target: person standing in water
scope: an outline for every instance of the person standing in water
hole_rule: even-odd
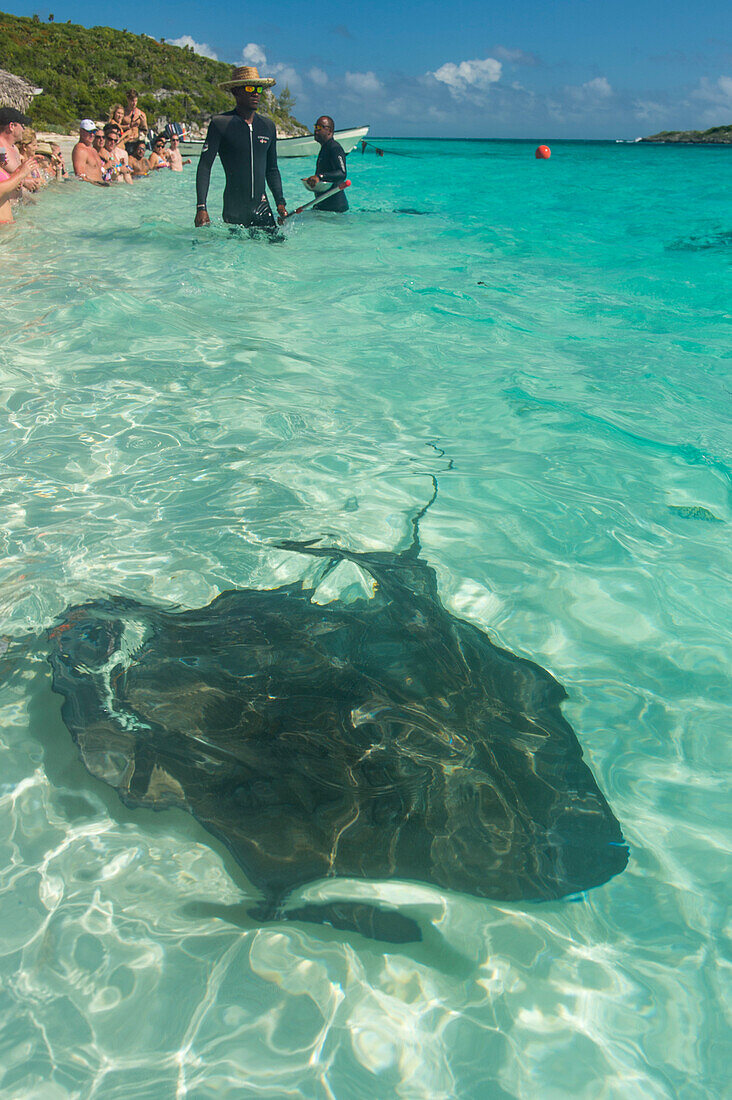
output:
[[[235,110],[214,117],[210,123],[197,170],[197,208],[194,223],[197,228],[211,223],[206,207],[211,168],[218,153],[226,176],[223,209],[223,220],[230,224],[275,231],[276,225],[265,191],[265,181],[273,195],[280,219],[286,216],[286,207],[276,153],[276,128],[271,120],[257,113],[262,91],[276,84],[274,78],[261,78],[256,67],[245,66],[234,69],[230,80],[220,84],[221,88],[232,92],[236,101]]]
[[[148,125],[146,115],[138,106],[138,92],[131,88],[127,93],[127,105],[124,110],[121,122],[122,128],[127,130],[130,142],[137,139],[147,137]]]
[[[98,185],[107,185],[106,181],[103,181],[103,161],[94,146],[95,135],[97,130],[96,124],[91,119],[82,119],[79,128],[79,140],[72,150],[72,162],[76,177]]]
[[[170,148],[168,154],[168,161],[173,171],[183,171],[183,166],[191,163],[190,157],[183,161],[179,146],[179,136],[174,132],[170,137]]]
[[[334,120],[329,116],[321,116],[314,125],[314,139],[321,147],[317,160],[315,174],[305,181],[310,190],[315,190],[318,183],[326,182],[332,185],[342,182],[346,179],[346,155],[342,147],[334,138]],[[341,191],[320,203],[316,203],[314,209],[335,212],[345,212],[350,208],[344,191]]]

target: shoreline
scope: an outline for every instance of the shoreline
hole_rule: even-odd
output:
[[[44,131],[36,130],[37,139],[42,142],[51,142],[59,145],[62,151],[63,155],[68,167],[73,149],[78,140],[78,135],[61,134],[50,131]]]

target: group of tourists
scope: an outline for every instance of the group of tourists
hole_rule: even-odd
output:
[[[168,133],[149,134],[146,116],[137,105],[137,92],[130,89],[126,106],[114,104],[106,121],[98,123],[88,118],[81,120],[78,140],[72,151],[72,162],[68,170],[60,146],[54,142],[39,141],[36,133],[30,126],[30,119],[16,108],[0,107],[0,224],[12,222],[14,203],[38,192],[52,181],[67,179],[71,169],[76,178],[99,186],[110,186],[117,183],[132,184],[135,180],[162,169],[181,171],[190,160],[184,160],[180,151],[180,137],[173,126]]]
[[[127,94],[126,107],[119,103],[112,105],[107,122],[96,123],[88,118],[80,120],[79,140],[73,149],[72,163],[75,176],[88,182],[103,185],[117,183],[131,184],[134,180],[161,169],[180,171],[190,160],[183,161],[180,149],[180,138],[174,127],[169,134],[149,132],[146,115],[138,105],[138,93],[132,88]]]
[[[0,110],[0,224],[13,222],[12,206],[24,195],[30,195],[39,191],[51,180],[64,178],[66,171],[62,151],[56,143],[40,143],[35,132],[29,125],[29,119],[16,109],[3,106]]]
[[[177,133],[152,135],[149,139],[137,137],[125,142],[122,127],[113,119],[104,124],[96,124],[92,119],[83,119],[80,124],[79,139],[73,150],[72,163],[75,177],[95,184],[130,183],[137,179],[162,169],[181,171],[190,160],[183,160],[180,150],[180,139]]]
[[[180,171],[190,160],[183,161],[180,149],[180,138],[175,128],[156,134],[149,131],[146,115],[138,105],[138,93],[133,89],[129,89],[126,106],[119,103],[112,106],[107,122],[96,124],[92,119],[83,119],[80,124],[79,138],[72,155],[74,173],[79,178],[95,184],[130,183],[154,171],[165,169]]]

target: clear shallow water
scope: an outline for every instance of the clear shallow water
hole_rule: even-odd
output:
[[[350,157],[352,216],[299,219],[281,245],[194,231],[191,173],[110,193],[72,185],[48,193],[4,235],[3,338],[1,354],[3,499],[2,632],[11,638],[40,634],[68,604],[111,593],[169,605],[200,606],[228,587],[269,587],[307,571],[303,559],[270,548],[277,538],[335,536],[353,549],[401,547],[437,472],[441,493],[421,525],[424,557],[437,569],[444,605],[484,627],[495,641],[549,669],[570,692],[565,711],[631,845],[629,869],[580,900],[541,906],[498,905],[400,884],[363,886],[403,905],[425,928],[424,943],[390,948],[317,926],[235,924],[212,917],[210,906],[240,905],[251,890],[222,851],[188,815],[129,812],[79,764],[38,643],[36,661],[14,661],[12,644],[0,697],[0,1090],[11,1097],[562,1097],[716,1097],[725,1094],[728,1058],[723,932],[728,892],[730,392],[729,150],[554,143],[551,162],[536,162],[526,143],[384,142],[416,157]],[[305,161],[281,164],[290,206],[301,200]],[[449,472],[429,445],[434,440],[454,463]],[[220,179],[209,207],[219,210]]]

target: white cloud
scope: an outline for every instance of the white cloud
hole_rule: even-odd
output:
[[[382,84],[372,71],[361,73],[348,71],[345,75],[345,83],[348,88],[358,93],[373,93],[382,91]]]
[[[664,116],[667,112],[667,108],[662,104],[653,100],[646,100],[636,99],[633,103],[633,110],[636,117],[640,120],[646,122]]]
[[[715,84],[707,78],[702,78],[698,87],[692,94],[695,98],[705,100],[726,109],[732,109],[732,77],[724,75],[719,77]]]
[[[293,92],[300,92],[302,89],[302,82],[300,77],[293,67],[285,64],[270,65],[268,73],[263,75],[272,75],[276,77],[278,85],[282,87],[287,86]]]
[[[328,82],[328,75],[321,69],[316,67],[312,67],[307,74],[312,82],[320,86],[325,86]]]
[[[585,83],[582,87],[586,90],[588,94],[601,98],[607,98],[613,94],[613,90],[608,80],[604,77],[599,77]]]
[[[258,67],[263,66],[267,64],[266,55],[263,48],[255,43],[250,42],[242,49],[242,60],[250,65]]]
[[[292,92],[300,92],[302,88],[302,82],[297,72],[292,66],[280,63],[276,64],[268,63],[264,47],[250,41],[242,50],[242,60],[248,64],[258,68],[262,77],[273,76],[277,78],[277,82],[280,87],[288,86]]]
[[[169,44],[180,47],[189,47],[197,54],[214,60],[218,60],[217,54],[206,43],[198,43],[189,35],[184,35],[176,39],[169,40]]]
[[[571,96],[579,102],[596,102],[610,97],[614,94],[611,85],[605,77],[598,77],[585,83],[578,87],[571,87],[567,90]]]
[[[500,80],[502,69],[502,63],[494,58],[486,58],[481,60],[477,59],[462,62],[458,64],[448,62],[443,65],[431,75],[440,82],[448,86],[453,94],[462,94],[471,90],[485,90],[492,84]]]

